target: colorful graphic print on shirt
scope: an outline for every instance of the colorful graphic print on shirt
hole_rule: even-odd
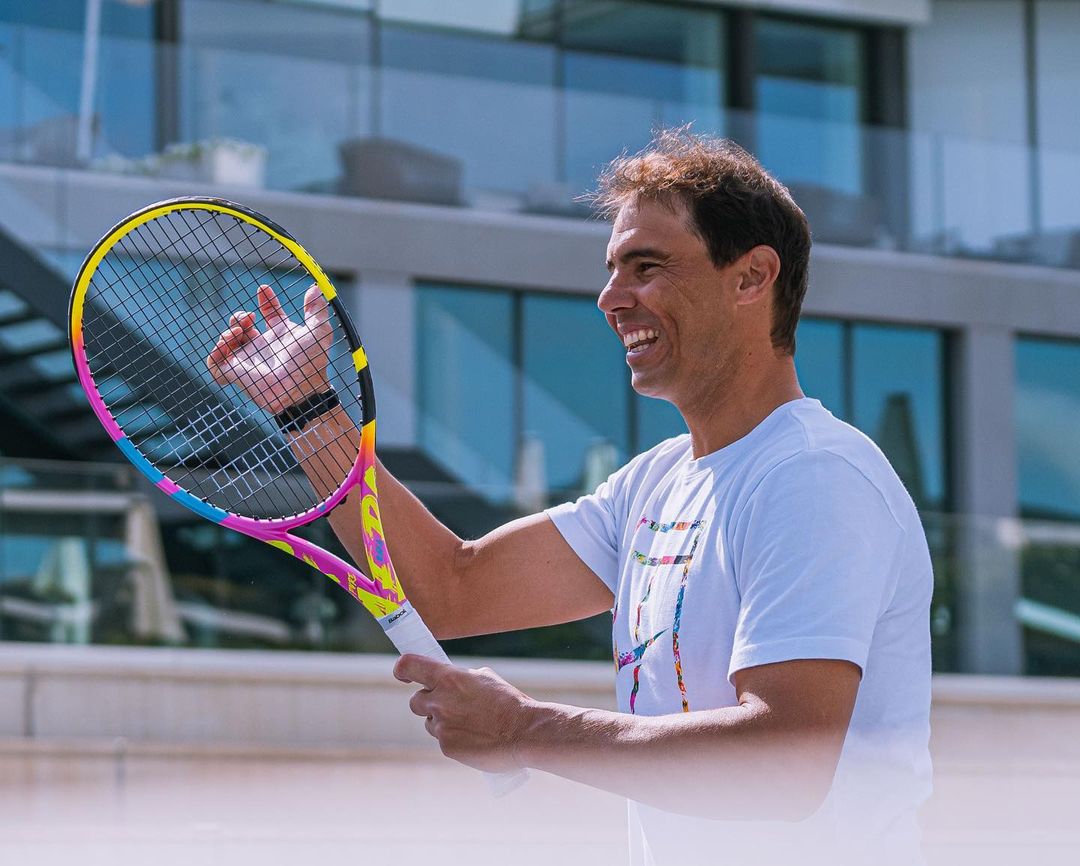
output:
[[[642,515],[637,526],[638,530],[644,527],[652,533],[686,533],[691,540],[689,550],[685,553],[650,556],[637,550],[631,552],[630,557],[650,572],[644,591],[636,606],[632,636],[634,647],[623,652],[619,651],[617,636],[613,637],[614,659],[617,673],[628,665],[633,665],[633,683],[629,701],[630,712],[635,713],[642,659],[649,648],[670,629],[664,628],[641,640],[642,614],[647,608],[660,567],[682,566],[673,620],[670,630],[673,651],[676,681],[680,694],[683,712],[690,712],[682,668],[679,641],[682,612],[688,576],[705,521],[701,520],[660,523]],[[617,604],[612,616],[617,619]]]

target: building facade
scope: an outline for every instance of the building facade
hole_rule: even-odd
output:
[[[684,429],[672,407],[633,394],[620,350],[596,308],[607,232],[580,201],[607,159],[645,145],[654,127],[680,125],[740,140],[786,185],[809,216],[816,246],[796,359],[804,390],[878,441],[924,514],[938,581],[932,624],[939,671],[1080,674],[1080,203],[1080,118],[1072,88],[1080,85],[1080,8],[1070,0],[766,0],[738,4],[580,0],[141,0],[0,1],[0,451],[4,453],[0,577],[0,639],[339,649],[383,648],[379,633],[342,593],[277,553],[167,507],[118,464],[75,384],[63,332],[68,285],[87,250],[108,227],[138,206],[175,195],[212,193],[244,202],[288,227],[331,273],[355,314],[374,364],[384,459],[455,531],[474,536],[509,518],[587,491],[630,456]],[[463,643],[451,649],[509,654],[607,657],[608,623],[602,621]]]

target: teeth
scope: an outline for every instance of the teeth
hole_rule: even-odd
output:
[[[654,329],[642,329],[623,336],[624,347],[629,350],[635,348],[639,344],[658,339],[659,335],[658,331]]]

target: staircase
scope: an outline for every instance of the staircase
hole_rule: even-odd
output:
[[[28,457],[94,459],[111,456],[108,438],[94,417],[76,379],[67,340],[67,308],[70,289],[65,280],[35,254],[0,228],[0,429],[0,450],[7,454]]]

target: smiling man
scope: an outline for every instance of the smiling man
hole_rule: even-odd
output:
[[[636,392],[674,403],[690,431],[634,458],[589,496],[506,525],[475,541],[464,541],[445,528],[381,466],[379,478],[384,524],[408,595],[440,639],[567,622],[611,610],[619,713],[534,701],[487,669],[468,671],[409,655],[398,660],[395,676],[421,685],[409,704],[448,756],[484,769],[537,768],[624,795],[630,800],[632,860],[639,864],[751,862],[914,864],[920,862],[916,809],[929,792],[928,718],[930,694],[929,607],[933,579],[925,538],[912,501],[880,451],[869,439],[802,394],[794,365],[795,331],[807,283],[810,237],[805,217],[788,194],[752,157],[731,143],[668,130],[640,154],[615,161],[603,175],[597,201],[613,222],[606,258],[610,277],[597,301],[624,350]],[[352,497],[331,515],[331,523],[358,562],[363,562],[358,501]]]

